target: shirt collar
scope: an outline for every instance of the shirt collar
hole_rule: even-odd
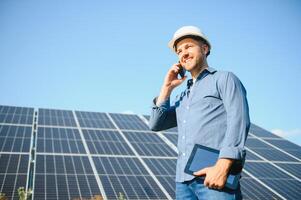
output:
[[[195,81],[195,82],[201,79],[210,73],[211,74],[215,73],[217,71],[213,68],[209,67],[205,69],[197,76],[197,77]]]
[[[195,81],[193,83],[193,79],[189,79],[187,82],[187,87],[188,89],[197,81],[201,79],[207,75],[210,74],[214,74],[217,70],[211,67],[207,67],[209,68],[204,69],[197,77]]]
[[[212,74],[216,72],[217,70],[211,67],[209,67],[208,66],[207,71],[209,71],[211,75]]]

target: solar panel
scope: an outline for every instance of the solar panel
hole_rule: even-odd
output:
[[[111,130],[83,130],[84,136],[91,154],[101,154],[122,155],[134,155],[134,154],[128,145],[122,137],[117,131]]]
[[[31,136],[32,128],[30,127],[25,126],[5,125],[0,125],[0,152],[29,152],[30,148]]]
[[[246,160],[263,160],[255,154],[254,154],[251,152],[247,150],[246,153]]]
[[[251,173],[257,175],[255,176],[271,188],[276,191],[281,195],[288,199],[298,199],[301,195],[301,189],[300,191],[301,182],[295,179],[294,179],[290,176],[269,163],[259,163],[247,162],[245,165],[245,169]]]
[[[288,155],[268,144],[255,138],[248,138],[246,143],[246,147],[247,147],[255,152],[269,160],[274,161],[299,161],[294,158]]]
[[[272,161],[299,161],[295,159],[296,158],[291,157],[284,153],[278,150],[274,149],[253,149],[255,152],[262,156],[266,159]]]
[[[272,188],[283,196],[284,198],[289,199],[300,199],[301,193],[300,189],[301,187],[301,182],[296,180],[288,179],[283,180],[279,180],[271,179],[273,180],[269,180],[269,184],[271,188]]]
[[[101,192],[99,191],[98,186],[89,161],[87,156],[78,156],[56,155],[37,155],[36,160],[35,185],[34,183],[34,199],[76,199],[91,198],[97,195],[101,196]]]
[[[105,113],[91,112],[87,112],[77,111],[75,112],[79,122],[80,126],[84,128],[105,128],[114,129],[114,126],[108,117]]]
[[[278,197],[277,195],[266,188],[264,187],[254,179],[250,177],[245,177],[244,175],[240,182],[242,194],[244,200],[257,200],[268,199],[266,200],[273,199],[279,199],[279,195]]]
[[[272,147],[265,143],[255,138],[248,138],[246,142],[246,147],[253,149],[260,148],[272,148]]]
[[[176,162],[176,158],[171,159],[157,158],[144,158],[145,161],[155,175],[162,176],[170,176],[175,177]]]
[[[170,143],[173,143],[176,147],[178,143],[178,134],[173,134],[165,133],[164,131],[164,136],[167,137],[168,140],[172,142]]]
[[[0,158],[0,173],[2,174],[9,173],[26,174],[28,169],[28,155],[11,154],[7,154],[1,153]]]
[[[149,130],[149,127],[136,115],[128,114],[124,114],[110,113],[110,115],[113,119],[119,128],[119,129],[134,130]]]
[[[62,126],[69,126],[73,127],[76,126],[75,121],[73,116],[72,111],[64,110],[46,109],[39,109],[38,114],[38,121],[39,125],[43,125]]]
[[[147,172],[137,158],[125,158],[103,157],[93,157],[100,178],[103,183],[106,194],[109,199],[117,199],[120,193],[124,194],[126,199],[166,199],[166,197],[150,175]]]
[[[301,159],[301,147],[289,141],[282,139],[278,140],[270,139],[264,139],[264,140],[277,147],[294,156],[298,158],[299,159]]]
[[[301,179],[301,162],[297,163],[275,163],[276,165],[281,167],[283,169],[289,172],[300,179]]]
[[[8,106],[0,106],[0,192],[4,192],[10,198],[17,198],[17,190],[20,186],[33,188],[33,199],[91,199],[97,195],[104,199],[117,199],[121,192],[128,199],[175,199],[175,172],[177,155],[175,146],[177,145],[177,127],[157,133],[150,131],[147,124],[138,115],[126,114],[76,111],[49,109],[39,109],[36,123],[34,116],[34,109]],[[301,147],[279,137],[258,126],[252,124],[246,145],[247,149],[247,156],[245,168],[241,181],[241,186],[244,199],[297,199],[300,195]],[[29,164],[29,159],[35,159],[34,163]],[[149,121],[149,115],[142,116]]]
[[[0,153],[0,193],[5,193],[6,197],[9,199],[18,199],[17,189],[20,187],[25,187],[26,185],[27,175],[29,160],[29,155],[11,154]]]
[[[256,125],[252,123],[251,123],[250,127],[249,132],[259,137],[275,138],[279,138],[280,137],[276,135]]]
[[[32,124],[33,122],[33,115],[34,109],[32,108],[19,107],[11,106],[4,106],[0,105],[0,123],[19,124]]]
[[[285,179],[289,176],[283,172],[276,168],[272,165],[266,162],[246,162],[245,167],[246,170],[253,174],[256,174],[256,177],[259,177],[260,179],[271,178],[280,178]]]
[[[175,199],[175,184],[176,166],[176,158],[172,159],[165,159],[159,158],[161,159],[155,158],[144,158],[144,160],[149,167],[161,183],[162,185],[173,199]]]
[[[289,153],[289,154],[294,156],[300,160],[301,158],[301,151],[299,150],[284,150]]]
[[[146,156],[162,156],[173,157],[177,156],[176,152],[171,149],[159,136],[152,132],[131,132],[127,131],[127,132],[123,131],[124,134],[129,141],[139,154],[139,155]]]
[[[17,189],[20,187],[26,188],[27,184],[28,175],[29,167],[30,149],[32,137],[32,128],[34,120],[34,109],[30,108],[10,106],[0,106],[0,193],[4,193],[8,199],[18,199]]]
[[[287,150],[297,150],[301,151],[301,147],[289,141],[282,139],[263,139],[266,141],[273,145],[274,145],[282,149]]]
[[[150,120],[150,116],[148,115],[143,115],[143,117],[147,119],[149,121]]]
[[[37,137],[37,152],[58,153],[86,153],[81,139],[79,133],[77,129],[58,128],[40,127],[38,128]]]

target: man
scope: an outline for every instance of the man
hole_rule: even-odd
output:
[[[149,125],[151,130],[158,131],[178,126],[178,156],[176,174],[176,199],[216,199],[220,200],[225,199],[242,199],[240,185],[236,190],[232,190],[225,187],[227,176],[230,169],[235,166],[242,168],[245,158],[246,153],[244,147],[250,124],[248,106],[245,88],[236,76],[230,72],[218,71],[208,66],[207,61],[207,57],[210,53],[211,45],[209,41],[201,31],[197,27],[191,26],[185,26],[176,31],[172,39],[169,43],[169,47],[178,54],[179,63],[174,64],[167,73],[159,96],[154,101]],[[215,165],[203,169],[195,173],[195,177],[183,172],[194,144],[199,144],[216,149],[220,150],[219,157]],[[178,78],[180,71],[182,65],[189,72],[193,78],[187,81],[187,87],[181,94],[176,97],[175,105],[170,106],[170,96],[174,88],[183,83],[188,77]]]

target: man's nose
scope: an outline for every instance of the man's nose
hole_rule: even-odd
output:
[[[189,55],[190,54],[186,51],[184,51],[182,55],[182,59],[183,57],[184,59],[188,57]]]

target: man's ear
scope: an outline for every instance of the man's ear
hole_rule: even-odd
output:
[[[202,50],[205,55],[207,55],[209,51],[209,46],[207,44],[203,44],[202,46]]]

